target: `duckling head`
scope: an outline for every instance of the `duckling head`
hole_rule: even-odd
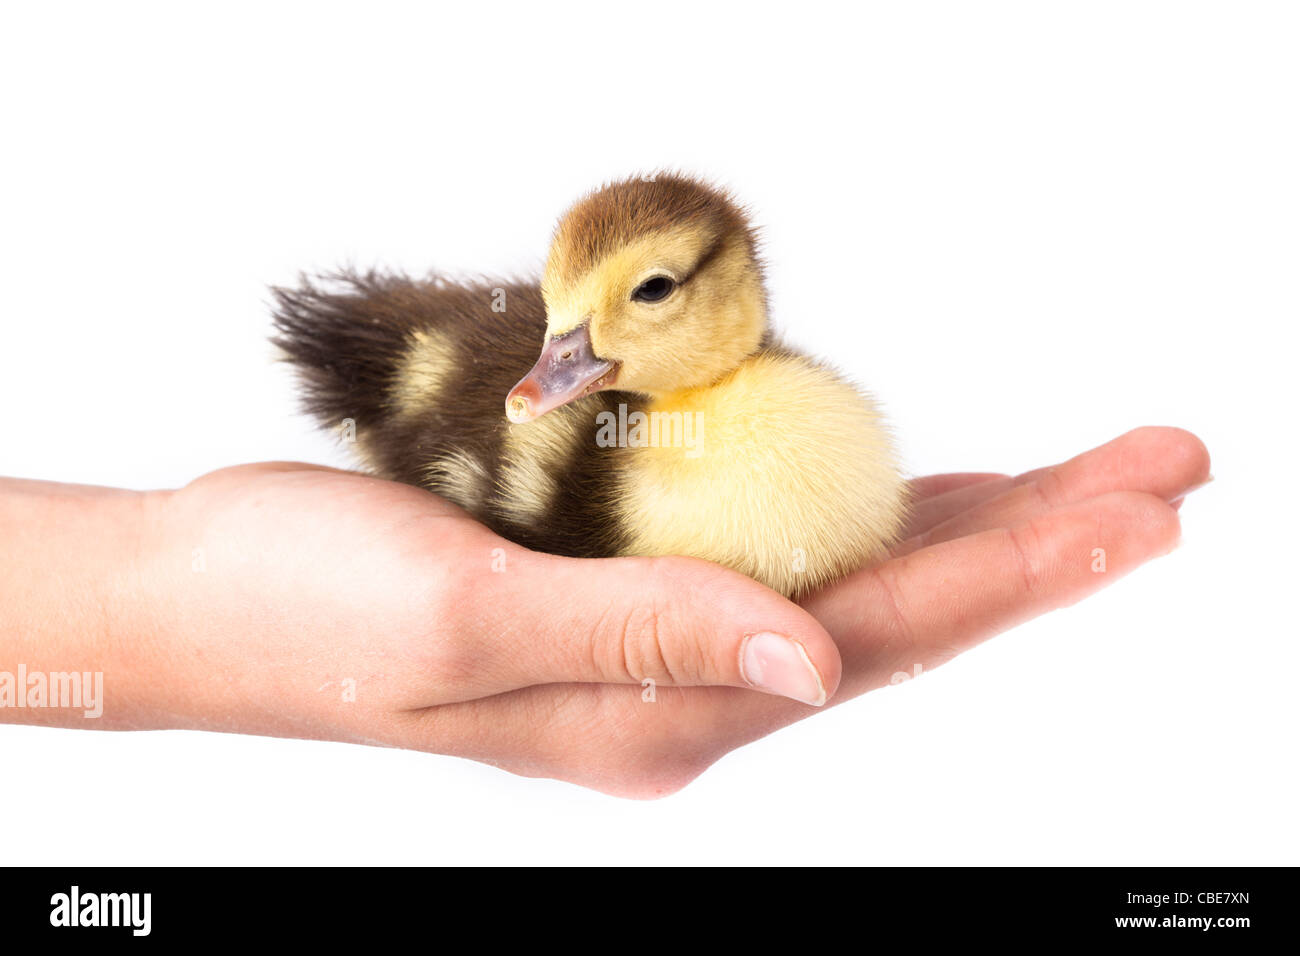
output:
[[[608,185],[580,200],[561,219],[552,242],[541,285],[547,318],[546,338],[536,366],[508,393],[507,416],[514,423],[523,423],[595,391],[615,388],[657,397],[708,386],[730,372],[757,350],[767,331],[766,299],[753,229],[743,213],[723,191],[681,175],[660,174],[650,178],[633,178]]]

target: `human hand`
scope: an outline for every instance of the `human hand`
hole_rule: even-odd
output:
[[[840,703],[890,682],[892,674],[934,668],[985,639],[1026,620],[1081,599],[1176,546],[1180,531],[1176,510],[1184,496],[1210,480],[1208,451],[1196,436],[1177,428],[1140,428],[1062,464],[1015,477],[993,474],[939,475],[914,481],[915,507],[907,535],[888,562],[857,572],[803,602],[835,639],[842,657],[842,678],[832,703]],[[624,688],[574,684],[566,689],[536,686],[476,704],[470,711],[480,726],[493,728],[496,745],[512,756],[499,763],[513,771],[559,777],[626,796],[654,797],[678,790],[727,752],[817,711],[806,706],[727,687],[697,687],[660,690],[656,706],[647,706]],[[538,715],[540,731],[528,740],[528,752],[517,750],[505,717],[522,710]],[[1105,552],[1105,573],[1095,572],[1099,548]],[[588,731],[578,736],[565,730],[577,724]],[[437,723],[428,728],[436,745]]]
[[[651,645],[707,648],[710,632],[731,651],[741,633],[752,627],[781,628],[806,640],[836,704],[888,683],[893,673],[933,668],[988,637],[1049,610],[1073,603],[1175,546],[1180,535],[1176,507],[1183,496],[1209,480],[1209,455],[1196,437],[1178,429],[1143,427],[1061,465],[1012,478],[998,475],[939,475],[915,482],[917,500],[909,534],[891,561],[859,572],[811,597],[805,605],[833,636],[842,656],[842,683],[832,653],[801,618],[776,619],[779,609],[765,589],[754,617],[742,619],[745,601],[760,597],[748,581],[721,568],[688,559],[581,562],[522,554],[519,569],[528,575],[564,572],[555,585],[568,595],[569,586],[631,591],[633,604],[649,592],[658,597],[632,632],[656,636]],[[633,675],[656,680],[655,704],[644,703],[639,688],[598,681],[540,684],[484,698],[407,712],[389,740],[404,746],[472,757],[522,774],[557,777],[620,795],[648,798],[674,792],[728,751],[816,712],[815,708],[730,686],[675,686],[672,670],[645,655]],[[527,607],[523,618],[545,628],[548,609]],[[1098,547],[1105,551],[1106,573],[1094,572]],[[698,629],[693,643],[677,640],[693,622]],[[488,640],[495,624],[482,618],[481,638]],[[464,598],[474,604],[472,583]]]
[[[130,502],[132,537],[117,521],[104,539],[130,538],[129,573],[113,575],[104,631],[93,652],[110,688],[103,724],[112,727],[183,727],[355,741],[467,756],[523,774],[556,777],[624,796],[651,797],[676,791],[729,750],[817,711],[815,707],[751,689],[761,671],[778,692],[838,703],[883,684],[896,672],[934,666],[1018,622],[1080,598],[1177,543],[1175,501],[1208,477],[1208,456],[1197,438],[1176,429],[1139,429],[1058,467],[1021,476],[951,475],[918,480],[910,534],[890,561],[847,577],[797,607],[747,577],[689,558],[575,560],[531,552],[496,536],[455,507],[419,489],[332,469],[286,464],[241,466],[213,473],[178,491],[110,498]],[[1106,575],[1092,572],[1097,547],[1106,550]]]
[[[602,728],[575,729],[582,716],[558,706],[574,686],[609,686],[637,702],[645,680],[660,686],[724,685],[761,689],[820,704],[836,689],[840,665],[834,642],[810,614],[750,579],[694,559],[569,559],[530,551],[497,536],[451,503],[420,489],[348,472],[301,464],[272,463],[221,469],[175,492],[149,493],[144,508],[147,529],[139,563],[146,612],[133,618],[148,640],[119,640],[119,657],[147,679],[134,681],[127,725],[150,725],[151,714],[166,715],[160,725],[337,739],[437,750],[495,762],[515,755],[498,740],[503,733],[527,754],[527,741],[543,731],[595,736]],[[548,698],[497,713],[509,693],[536,685],[552,689]]]

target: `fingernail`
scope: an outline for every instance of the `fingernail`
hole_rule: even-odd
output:
[[[1215,480],[1212,474],[1203,481],[1188,488],[1172,499],[1168,502],[1176,508],[1180,507],[1187,496],[1211,483]]]
[[[754,688],[816,706],[824,705],[827,697],[824,684],[819,673],[802,645],[779,634],[768,632],[759,632],[746,637],[741,647],[741,669],[744,679]]]

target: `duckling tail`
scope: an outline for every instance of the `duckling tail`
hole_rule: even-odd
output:
[[[413,294],[416,285],[404,277],[343,271],[309,279],[303,275],[298,288],[272,288],[275,304],[273,317],[276,333],[271,340],[301,372],[304,409],[326,427],[336,427],[345,419],[373,421],[382,415],[386,386],[401,359],[415,319],[410,311],[397,306],[401,298]]]

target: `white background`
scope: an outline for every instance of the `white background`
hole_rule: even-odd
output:
[[[776,322],[793,342],[834,359],[887,404],[912,471],[1026,469],[1074,454],[1142,423],[1192,428],[1211,446],[1217,481],[1186,501],[1184,547],[1085,603],[1014,630],[925,678],[857,700],[732,754],[682,793],[660,802],[633,803],[448,758],[343,745],[176,732],[121,735],[0,726],[0,861],[17,863],[692,862],[1297,864],[1295,368],[1300,238],[1298,17],[1286,4],[1120,3],[737,5],[384,5],[42,6],[0,21],[1,474],[146,488],[172,486],[231,462],[286,458],[349,464],[297,411],[291,381],[268,347],[267,284],[345,262],[447,272],[526,272],[539,267],[556,214],[604,178],[670,165],[731,185],[764,227]]]

